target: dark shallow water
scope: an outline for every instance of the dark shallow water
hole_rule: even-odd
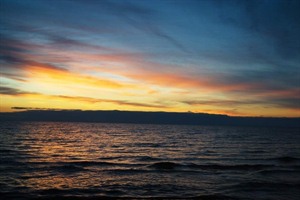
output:
[[[155,197],[217,199],[300,199],[300,138],[299,129],[268,128],[215,127],[193,126],[120,124],[34,122],[14,123],[0,122],[0,194],[6,198],[45,198],[64,197],[68,198],[103,197],[109,197],[124,198],[128,197],[145,198]]]

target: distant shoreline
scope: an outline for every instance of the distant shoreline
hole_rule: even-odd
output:
[[[148,124],[166,124],[189,125],[199,125],[222,126],[243,126],[266,127],[300,127],[300,118],[253,117],[236,117],[224,115],[201,113],[195,113],[157,112],[127,111],[92,111],[70,110],[26,110],[28,111],[0,113],[0,121],[46,121],[69,122],[91,122],[114,123],[125,123]]]

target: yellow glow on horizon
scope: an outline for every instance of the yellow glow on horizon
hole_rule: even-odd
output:
[[[200,113],[223,114],[233,116],[261,116],[261,112],[265,114],[263,116],[268,117],[276,116],[279,117],[299,117],[300,113],[300,108],[299,110],[291,109],[288,113],[286,109],[280,108],[275,108],[269,109],[262,106],[254,106],[242,107],[235,111],[235,110],[211,106],[191,106],[180,104],[176,104],[171,107],[159,108],[159,106],[155,107],[156,106],[151,107],[135,105],[134,103],[126,105],[126,103],[122,104],[118,103],[118,101],[109,100],[105,101],[82,97],[72,97],[72,98],[56,96],[36,94],[28,94],[24,95],[20,95],[16,96],[8,95],[0,95],[0,103],[1,107],[0,112],[15,112],[21,110],[10,109],[17,106],[20,107],[44,108],[55,109],[69,109],[92,110],[115,110],[148,111],[156,111],[179,112],[185,112],[190,111],[196,113]]]

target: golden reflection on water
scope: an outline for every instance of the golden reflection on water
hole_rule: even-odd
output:
[[[95,124],[55,123],[56,125],[49,123],[37,123],[35,127],[26,127],[29,134],[22,135],[20,147],[26,156],[24,158],[30,167],[32,166],[35,170],[29,173],[23,173],[22,178],[22,185],[27,187],[39,189],[40,190],[52,188],[58,189],[77,188],[99,187],[103,184],[111,184],[117,181],[120,185],[122,177],[125,184],[128,180],[128,177],[117,174],[112,174],[109,170],[125,169],[127,166],[122,166],[102,165],[101,162],[108,162],[120,164],[128,164],[136,162],[136,158],[141,157],[170,158],[183,157],[186,153],[194,150],[192,145],[188,148],[188,138],[181,138],[181,141],[174,141],[174,134],[161,136],[153,131],[152,128],[139,130],[141,127],[126,125]],[[180,149],[182,145],[186,150]],[[202,144],[200,140],[198,144]]]
[[[83,127],[81,126],[70,126],[66,123],[56,123],[54,128],[51,123],[41,123],[34,127],[27,127],[29,133],[20,136],[24,138],[19,138],[20,143],[19,148],[24,155],[24,159],[29,166],[36,169],[29,173],[23,173],[22,176],[21,182],[23,186],[38,189],[40,190],[52,188],[56,189],[77,188],[88,187],[105,182],[111,177],[107,176],[103,176],[98,171],[95,175],[95,171],[88,171],[94,167],[92,166],[79,166],[73,163],[77,163],[90,161],[93,162],[98,160],[102,157],[111,157],[109,149],[113,142],[116,143],[116,138],[112,139],[108,134],[99,130],[99,134],[91,133],[81,128],[87,128],[88,124]]]

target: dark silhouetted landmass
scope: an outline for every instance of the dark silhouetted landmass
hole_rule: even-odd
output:
[[[149,124],[166,124],[189,125],[208,125],[231,126],[258,126],[269,127],[273,126],[288,127],[300,127],[300,118],[281,118],[259,117],[233,117],[225,115],[221,115],[200,113],[186,113],[164,112],[146,112],[124,111],[92,111],[70,110],[30,110],[26,111],[9,113],[0,113],[0,121],[46,121],[69,122],[91,122],[114,123],[126,123]]]

